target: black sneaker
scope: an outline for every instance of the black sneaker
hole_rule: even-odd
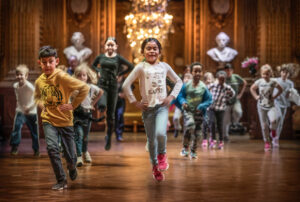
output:
[[[106,143],[105,146],[105,150],[108,150],[106,151],[110,150],[111,146],[111,137],[107,136],[105,136]]]
[[[72,170],[69,170],[69,175],[72,181],[74,181],[77,177],[77,169],[76,168]]]
[[[18,153],[18,146],[12,146],[11,151],[11,155],[17,155]]]
[[[58,183],[52,186],[52,190],[62,190],[67,188],[67,181],[65,180],[63,181]]]
[[[34,151],[34,156],[36,157],[40,157],[40,152],[38,151]]]
[[[174,137],[177,138],[179,133],[179,130],[175,130],[174,133]]]

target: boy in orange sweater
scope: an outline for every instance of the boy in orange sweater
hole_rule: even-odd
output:
[[[38,106],[42,109],[41,116],[48,154],[56,177],[57,183],[51,188],[55,190],[61,190],[67,188],[67,179],[61,161],[58,142],[61,135],[61,140],[64,151],[64,155],[67,162],[67,166],[71,180],[75,180],[77,176],[76,163],[77,157],[76,157],[74,137],[73,120],[73,111],[86,97],[89,91],[89,87],[83,82],[70,76],[61,70],[56,68],[59,62],[56,49],[55,49],[50,46],[42,46],[39,51],[39,57],[38,62],[43,72],[35,82],[36,87],[35,90],[35,100]],[[79,91],[77,97],[70,104],[69,101],[70,95],[75,90]]]

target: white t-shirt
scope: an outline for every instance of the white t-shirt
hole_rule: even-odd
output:
[[[23,86],[19,86],[19,82],[14,83],[13,86],[15,92],[16,98],[16,112],[20,112],[25,113],[25,109],[30,107],[29,114],[36,114],[37,112],[36,106],[34,100],[34,95],[35,87],[30,82],[26,80]]]
[[[254,85],[258,86],[259,92],[259,98],[258,102],[261,107],[269,109],[269,108],[274,107],[274,100],[271,99],[273,94],[274,89],[277,84],[276,79],[273,78],[272,77],[268,83],[265,79],[262,78],[255,81]]]
[[[100,89],[99,87],[93,84],[87,84],[90,86],[90,90],[88,94],[84,100],[82,101],[81,106],[82,107],[85,109],[92,109],[93,105],[92,107],[91,104],[95,98],[99,93]]]
[[[142,97],[142,102],[148,102],[148,107],[153,107],[158,104],[161,104],[167,96],[166,81],[167,76],[175,83],[176,83],[170,95],[172,95],[176,98],[180,91],[182,86],[182,81],[173,70],[167,63],[162,62],[152,65],[146,62],[140,62],[129,75],[125,81],[123,85],[123,89],[128,98],[130,103],[137,101],[131,89],[131,85],[138,77],[139,81],[139,87],[140,93]]]
[[[294,87],[294,83],[291,80],[287,79],[285,81],[280,77],[278,78],[276,78],[277,83],[282,87],[283,91],[280,96],[278,96],[275,100],[275,104],[282,108],[286,108],[290,106],[290,102],[286,96],[290,89]],[[274,93],[275,95],[278,91],[276,88],[274,91]]]

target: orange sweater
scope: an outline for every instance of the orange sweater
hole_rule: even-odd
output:
[[[35,100],[37,104],[41,103],[45,106],[41,114],[42,122],[47,122],[54,126],[58,127],[62,127],[73,126],[73,114],[72,110],[68,111],[60,111],[57,106],[64,104],[68,104],[70,99],[71,93],[76,90],[80,91],[72,103],[74,109],[84,100],[87,95],[89,91],[89,86],[85,83],[77,79],[72,77],[66,73],[59,69],[55,69],[55,71],[51,75],[47,77],[43,72],[35,82]]]

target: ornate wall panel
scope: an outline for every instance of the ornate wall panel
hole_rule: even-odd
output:
[[[263,1],[258,1],[258,19],[259,35],[258,33],[259,48],[258,53],[261,60],[261,64],[268,63],[274,67],[283,63],[289,62],[292,60],[291,55],[291,0],[286,1],[274,0],[267,0]]]
[[[10,14],[9,35],[10,33],[9,44],[9,59],[8,64],[12,70],[15,66],[21,63],[26,64],[31,70],[37,68],[36,58],[38,53],[39,45],[39,35],[40,37],[39,29],[40,17],[41,5],[41,1],[37,0],[23,0],[21,4],[20,1],[14,0],[9,1]]]
[[[58,57],[60,58],[60,62],[61,64],[65,64],[66,63],[65,58],[63,54],[63,50],[66,45],[66,26],[65,1],[57,0],[53,0],[49,1],[47,0],[43,0],[43,12],[41,15],[42,22],[40,26],[40,38],[41,36],[40,46],[49,45],[57,49],[58,53]]]

